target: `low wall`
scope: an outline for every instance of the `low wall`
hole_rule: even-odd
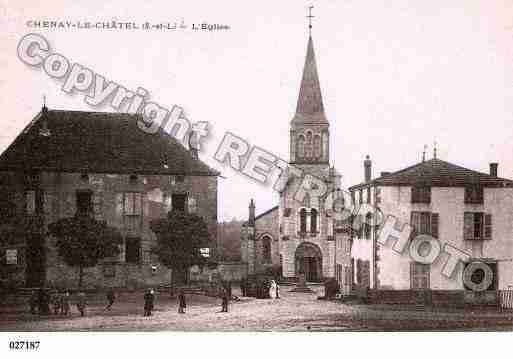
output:
[[[455,306],[460,307],[466,305],[483,305],[498,306],[498,296],[496,291],[475,292],[460,290],[429,290],[425,291],[403,290],[369,290],[368,295],[368,299],[369,303],[380,304],[395,304],[424,305],[443,306]]]
[[[228,281],[237,282],[246,277],[247,275],[247,267],[246,263],[238,262],[219,262],[216,268],[211,269],[206,266],[202,268],[195,266],[191,267],[190,272],[190,277],[189,277],[192,282],[211,282],[219,279],[224,281]]]

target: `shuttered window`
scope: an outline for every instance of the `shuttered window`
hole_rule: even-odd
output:
[[[431,188],[426,186],[413,186],[411,191],[411,202],[414,203],[430,203],[431,201]]]
[[[464,212],[464,231],[463,235],[465,240],[481,240],[485,239],[488,240],[492,239],[492,215],[479,212]]]
[[[416,262],[410,262],[410,287],[415,290],[422,289],[430,289],[430,265]]]
[[[483,204],[484,202],[484,191],[482,187],[476,186],[470,186],[465,188],[465,196],[464,201],[465,203],[474,204]]]

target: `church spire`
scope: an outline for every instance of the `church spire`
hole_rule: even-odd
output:
[[[312,37],[310,34],[308,41],[306,57],[304,66],[297,105],[295,119],[307,122],[326,122],[319,80]]]

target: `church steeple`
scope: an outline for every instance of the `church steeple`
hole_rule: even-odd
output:
[[[307,122],[315,121],[316,122],[326,122],[323,103],[314,50],[312,38],[310,34],[308,41],[306,57],[304,65],[298,100],[296,108],[296,113],[295,120],[301,120]]]
[[[329,164],[329,124],[325,116],[320,84],[317,67],[312,36],[310,32],[308,39],[306,55],[301,81],[295,115],[291,121],[290,138],[290,159],[291,163],[302,165],[321,165],[322,168]],[[311,21],[311,13],[309,17]]]

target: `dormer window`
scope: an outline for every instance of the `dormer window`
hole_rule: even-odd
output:
[[[483,204],[484,202],[484,194],[483,187],[477,186],[470,186],[465,188],[465,200],[464,198],[465,203],[470,204]]]
[[[431,201],[431,187],[425,186],[413,186],[412,188],[411,199],[411,203],[430,203]]]

